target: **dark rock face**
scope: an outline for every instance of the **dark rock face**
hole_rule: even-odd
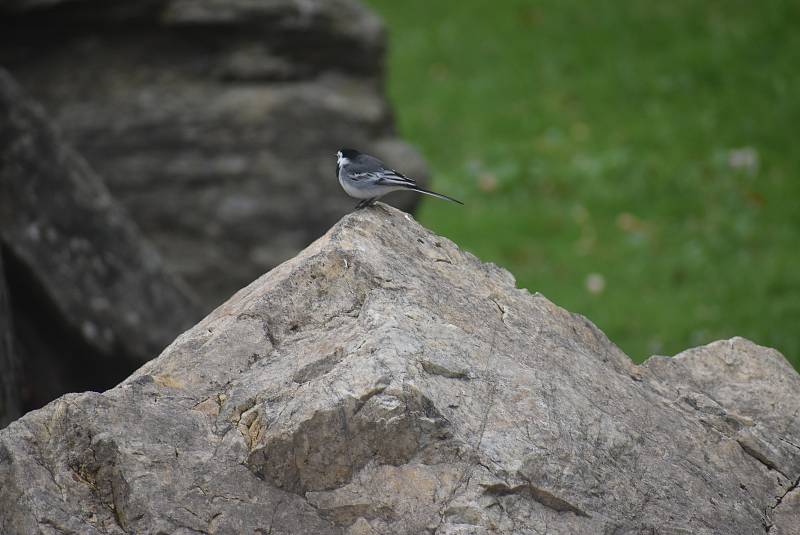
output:
[[[335,151],[342,146],[355,146],[378,155],[424,182],[425,166],[415,151],[395,137],[391,113],[382,92],[385,35],[379,18],[353,0],[278,0],[260,3],[247,0],[154,0],[134,2],[44,2],[55,6],[45,10],[39,0],[0,3],[9,13],[0,29],[0,63],[6,66],[52,115],[69,142],[86,157],[164,257],[170,269],[191,284],[208,311],[258,275],[295,254],[356,204],[342,192],[334,176]],[[399,194],[389,199],[408,211],[416,204],[416,196]]]
[[[467,534],[681,533],[704,534],[796,533],[800,520],[800,377],[779,353],[737,337],[687,351],[671,359],[656,357],[637,367],[590,322],[514,285],[513,277],[424,229],[402,212],[381,205],[350,214],[306,250],[243,289],[119,386],[105,393],[70,394],[0,430],[0,531],[11,535],[49,530],[78,533]]]
[[[20,415],[19,374],[19,365],[13,343],[11,313],[5,281],[2,253],[2,248],[0,248],[0,429]]]
[[[4,277],[9,293],[16,351],[23,366],[19,392],[24,408],[38,407],[64,392],[110,387],[153,356],[200,316],[198,305],[177,279],[167,273],[158,254],[142,237],[135,225],[117,204],[88,164],[62,141],[42,112],[4,71],[0,70],[0,234],[3,249]],[[0,374],[7,371],[0,358]],[[9,331],[3,329],[0,335],[5,339]]]

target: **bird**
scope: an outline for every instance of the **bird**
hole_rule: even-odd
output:
[[[463,205],[461,201],[448,196],[425,189],[419,186],[416,181],[392,169],[379,159],[354,149],[341,148],[337,153],[337,177],[344,191],[351,197],[361,200],[355,208],[359,209],[374,204],[379,198],[391,192],[401,190],[409,190],[457,203]]]

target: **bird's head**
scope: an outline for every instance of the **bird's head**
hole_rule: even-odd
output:
[[[357,157],[361,153],[358,151],[353,149],[343,148],[337,152],[337,168],[336,172],[338,177],[341,166],[345,165]]]
[[[337,161],[340,165],[356,158],[361,153],[355,149],[341,148],[337,153]]]

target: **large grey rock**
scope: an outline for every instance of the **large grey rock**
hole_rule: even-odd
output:
[[[0,68],[0,239],[4,252],[4,275],[9,291],[16,350],[23,365],[21,381],[16,386],[24,408],[39,407],[67,391],[109,388],[159,352],[177,335],[200,318],[198,305],[181,283],[168,273],[155,249],[144,239],[130,218],[111,197],[100,179],[80,156],[67,146],[50,124],[39,106],[29,99],[7,73]]]
[[[800,475],[800,377],[778,352],[735,338],[636,366],[590,322],[516,286],[510,274],[491,264],[485,264],[396,210],[381,205],[349,215],[299,255],[244,288],[119,386],[105,393],[70,394],[0,431],[0,531],[11,534],[53,529],[81,533],[235,533],[402,534],[665,533],[708,534],[795,533],[800,521],[798,479]]]
[[[324,232],[356,203],[344,195],[335,177],[335,152],[344,145],[374,153],[425,182],[426,169],[418,153],[397,138],[382,85],[385,37],[380,18],[354,0],[151,0],[134,2],[97,1],[61,2],[51,10],[33,10],[41,1],[16,1],[5,7],[17,14],[0,32],[0,60],[51,113],[70,141],[106,179],[108,186],[162,253],[172,271],[187,280],[209,310],[266,270],[287,259]],[[407,211],[415,207],[417,196],[398,194],[391,200]]]

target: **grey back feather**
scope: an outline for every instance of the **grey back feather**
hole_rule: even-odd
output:
[[[354,179],[363,178],[374,178],[382,181],[412,186],[416,185],[415,181],[390,168],[379,159],[369,155],[361,153],[356,159],[350,161],[349,171]]]

